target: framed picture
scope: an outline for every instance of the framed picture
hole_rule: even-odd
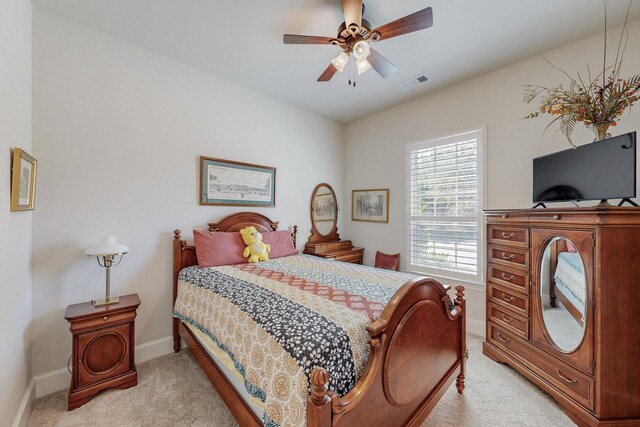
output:
[[[34,210],[37,161],[23,150],[19,148],[14,148],[13,152],[12,165],[11,194],[11,202],[10,211],[16,211]]]
[[[313,208],[314,220],[317,222],[328,221],[333,221],[335,216],[336,211],[336,207],[333,195],[329,192],[325,193],[319,193],[314,197]]]
[[[277,168],[200,156],[200,205],[260,206],[267,207],[275,207],[275,180]]]
[[[389,189],[372,189],[368,190],[352,190],[352,220],[357,221],[364,221],[388,223],[389,193]]]

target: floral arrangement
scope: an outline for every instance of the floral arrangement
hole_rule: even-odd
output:
[[[552,88],[536,85],[526,85],[524,100],[528,104],[541,95],[541,103],[538,110],[527,115],[525,119],[535,118],[542,114],[557,116],[544,130],[559,121],[559,131],[565,135],[571,145],[575,148],[575,144],[570,139],[577,122],[582,122],[596,133],[596,141],[606,138],[608,126],[616,126],[621,115],[639,99],[640,85],[640,73],[626,79],[620,78],[622,59],[624,52],[623,39],[626,34],[626,27],[627,19],[625,18],[621,37],[615,62],[592,79],[589,72],[589,79],[585,82],[579,74],[574,78],[559,68],[551,64],[566,75],[570,80],[567,89],[561,84]],[[606,12],[605,15],[605,30],[604,63],[606,65]]]

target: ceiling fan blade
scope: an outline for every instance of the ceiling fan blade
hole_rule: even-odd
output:
[[[334,76],[337,71],[335,67],[331,62],[329,65],[316,81],[321,82],[325,82],[330,80]]]
[[[380,40],[383,40],[424,29],[429,28],[433,25],[433,15],[431,6],[424,9],[376,28],[372,32],[378,32],[380,35]]]
[[[346,26],[348,29],[351,24],[356,24],[359,28],[362,24],[362,0],[342,0],[342,7]]]
[[[310,36],[304,35],[284,34],[283,39],[284,44],[331,44],[331,41],[336,39],[331,37]]]
[[[370,48],[370,54],[367,59],[373,68],[381,77],[386,78],[398,70],[398,68],[376,51]]]

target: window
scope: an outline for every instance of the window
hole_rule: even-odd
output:
[[[483,248],[482,243],[482,210],[484,202],[484,141],[485,129],[482,128],[445,137],[407,145],[407,198],[408,218],[407,222],[408,260],[408,269],[441,277],[456,279],[476,283],[482,283]]]

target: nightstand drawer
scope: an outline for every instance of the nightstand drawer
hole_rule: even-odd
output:
[[[98,316],[88,318],[76,321],[73,322],[70,327],[70,331],[75,332],[80,332],[84,329],[92,329],[99,328],[106,324],[113,324],[121,322],[132,321],[136,316],[136,311],[127,311],[129,312],[109,313],[102,313]]]

